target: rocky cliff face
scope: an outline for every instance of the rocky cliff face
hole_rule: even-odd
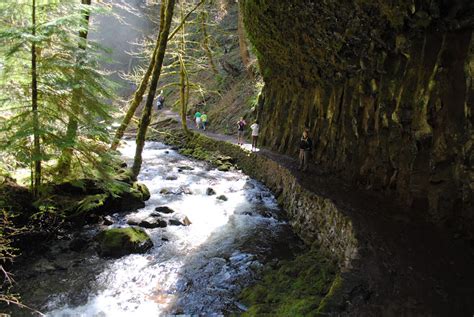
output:
[[[284,153],[295,154],[302,129],[308,128],[315,144],[313,159],[324,169],[360,186],[396,194],[407,208],[413,208],[433,221],[467,234],[474,232],[474,189],[474,143],[472,108],[473,103],[474,41],[472,33],[474,10],[474,1],[375,0],[321,1],[305,0],[240,0],[248,35],[255,48],[259,61],[260,70],[265,82],[259,112],[262,128],[262,139],[265,145]]]

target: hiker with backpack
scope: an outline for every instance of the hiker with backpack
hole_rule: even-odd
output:
[[[242,116],[238,122],[237,121],[238,133],[238,139],[237,144],[239,145],[243,145],[244,139],[244,131],[246,124],[246,123],[243,117]]]
[[[165,99],[163,95],[163,90],[161,90],[161,91],[157,98],[157,109],[160,110],[164,107],[164,103]]]
[[[207,114],[203,112],[201,116],[201,121],[202,129],[205,130],[206,130],[206,126],[208,118]]]

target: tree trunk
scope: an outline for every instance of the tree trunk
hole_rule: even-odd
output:
[[[34,39],[32,43],[31,54],[31,75],[32,83],[31,87],[32,99],[33,131],[33,149],[32,156],[34,164],[34,169],[33,176],[34,174],[33,185],[33,194],[36,199],[39,195],[39,191],[41,183],[41,157],[40,134],[38,107],[37,73],[37,59],[36,44]],[[32,0],[32,34],[34,38],[36,35],[36,0]]]
[[[243,17],[241,11],[240,4],[238,7],[238,30],[239,46],[241,58],[244,66],[249,76],[253,77],[253,75],[250,68],[250,57],[248,49],[243,21]]]
[[[166,50],[171,23],[175,4],[175,0],[168,0],[166,6],[165,19],[162,30],[160,30],[158,50],[155,59],[150,87],[145,106],[139,125],[136,141],[136,150],[132,169],[133,177],[136,179],[140,171],[142,162],[142,155],[147,129],[151,120],[151,113],[158,83]],[[167,0],[162,0],[162,4]]]
[[[159,41],[157,41],[155,49],[146,72],[133,96],[132,100],[126,114],[116,132],[113,141],[111,145],[111,150],[116,150],[120,142],[138,107],[141,103],[151,75],[154,68],[156,55],[159,44]]]
[[[181,29],[181,35],[179,55],[180,71],[180,87],[181,121],[183,129],[187,135],[189,132],[186,119],[187,107],[188,100],[186,91],[189,89],[187,81],[187,75],[185,65],[183,58],[186,54],[185,28],[184,24]],[[182,4],[180,8],[181,16],[182,21],[184,17],[184,10]]]
[[[154,68],[156,56],[159,46],[160,41],[160,37],[158,37],[153,53],[152,57],[148,66],[147,70],[134,94],[128,110],[121,124],[117,130],[111,145],[111,150],[116,150],[120,142],[138,107],[141,103],[143,99],[143,96],[148,85],[150,77]],[[165,7],[163,4],[163,0],[160,10],[160,34],[164,27],[165,17]]]
[[[60,159],[59,158],[57,169],[60,176],[65,177],[69,175],[70,171],[73,152],[75,141],[77,137],[78,122],[75,116],[79,113],[79,109],[78,105],[81,93],[81,88],[74,88],[72,94],[72,100],[71,104],[73,113],[68,116],[68,124],[66,132],[66,142],[71,143],[63,149]],[[89,23],[90,15],[88,10],[83,10],[82,15],[84,19],[85,28],[79,32],[79,43],[78,45],[79,49],[85,51],[87,47],[87,40],[89,28]],[[83,56],[79,54],[77,58],[76,62],[79,66],[83,61]],[[81,5],[91,5],[91,0],[81,0]],[[79,79],[78,74],[75,79]]]
[[[203,38],[202,45],[203,48],[205,52],[211,68],[214,74],[218,75],[218,72],[214,62],[212,52],[209,46],[209,36],[207,32],[207,26],[206,26],[208,13],[203,11],[201,14],[201,30]]]

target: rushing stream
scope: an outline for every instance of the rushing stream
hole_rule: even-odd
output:
[[[222,172],[210,167],[206,163],[192,160],[181,155],[160,143],[148,142],[143,153],[144,164],[139,180],[147,185],[152,195],[145,208],[129,214],[114,214],[114,223],[108,227],[127,227],[127,221],[144,219],[152,213],[157,206],[167,206],[176,212],[165,217],[182,219],[186,216],[192,223],[188,226],[168,226],[164,228],[146,229],[155,246],[145,254],[135,254],[116,259],[106,259],[98,257],[94,250],[87,249],[81,253],[66,251],[57,245],[50,248],[57,253],[49,262],[52,268],[41,274],[33,276],[29,281],[33,286],[24,295],[26,302],[31,295],[31,302],[39,304],[37,308],[51,316],[153,316],[175,314],[219,315],[238,311],[244,307],[236,301],[240,290],[256,279],[263,265],[278,258],[286,257],[299,243],[286,222],[281,220],[281,212],[271,192],[261,184],[238,171]],[[121,151],[128,162],[134,156],[134,143],[128,143]],[[80,234],[92,236],[98,232],[98,227],[86,226]],[[208,188],[212,188],[216,194],[208,196]],[[216,198],[225,194],[226,201]],[[43,296],[42,301],[36,298]]]

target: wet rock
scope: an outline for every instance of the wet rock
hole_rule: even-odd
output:
[[[222,201],[226,201],[229,199],[224,195],[220,195],[215,198]]]
[[[165,195],[172,194],[172,192],[167,188],[163,188],[160,190],[160,194]]]
[[[41,258],[35,263],[32,269],[35,273],[45,273],[50,271],[54,271],[56,268],[53,262],[50,261],[44,258]]]
[[[231,165],[227,164],[223,164],[221,165],[220,165],[216,168],[220,171],[226,172],[230,170],[231,169]]]
[[[161,240],[165,242],[169,241],[169,238],[165,237],[162,237]]]
[[[178,177],[175,175],[170,175],[166,176],[165,180],[177,180]]]
[[[215,195],[216,193],[214,189],[209,187],[206,189],[206,195],[211,196],[211,195]]]
[[[69,249],[72,251],[78,252],[84,250],[89,244],[89,240],[83,237],[77,237],[70,241],[69,245]]]
[[[178,166],[178,170],[184,171],[185,170],[194,170],[194,168],[190,166],[184,165],[180,166]]]
[[[163,152],[166,154],[169,154],[169,151],[167,150]]]
[[[130,218],[127,220],[127,224],[131,226],[135,226],[139,224],[140,222],[141,221],[135,218]]]
[[[146,232],[142,228],[134,227],[129,227],[125,228],[114,228],[103,231],[96,236],[99,243],[98,251],[101,256],[112,257],[119,257],[134,253],[144,253],[150,249],[153,245],[152,241]]]
[[[103,222],[102,220],[103,225],[107,225],[105,226],[112,225],[114,223],[114,219],[110,216],[108,215],[104,217],[103,218]]]
[[[182,221],[185,226],[188,226],[192,224],[192,223],[186,215]]]
[[[244,185],[243,188],[243,189],[248,190],[256,188],[254,187],[256,186],[252,183],[247,181]]]
[[[147,185],[140,183],[136,182],[132,184],[132,189],[137,190],[142,196],[142,200],[145,201],[149,200],[151,196],[149,190],[146,186]]]
[[[177,219],[169,219],[168,222],[169,225],[172,226],[184,226],[186,225],[179,220]]]
[[[188,226],[192,224],[192,223],[188,217],[183,215],[178,215],[168,220],[169,225],[176,226]]]
[[[166,206],[160,206],[155,208],[155,211],[160,213],[169,214],[176,212],[170,208]]]
[[[181,186],[179,189],[179,194],[193,195],[191,194],[193,194],[191,189],[189,187],[185,186]]]
[[[148,217],[140,222],[138,225],[141,227],[150,229],[155,228],[163,228],[167,226],[166,220],[165,222],[164,220],[154,217]]]

